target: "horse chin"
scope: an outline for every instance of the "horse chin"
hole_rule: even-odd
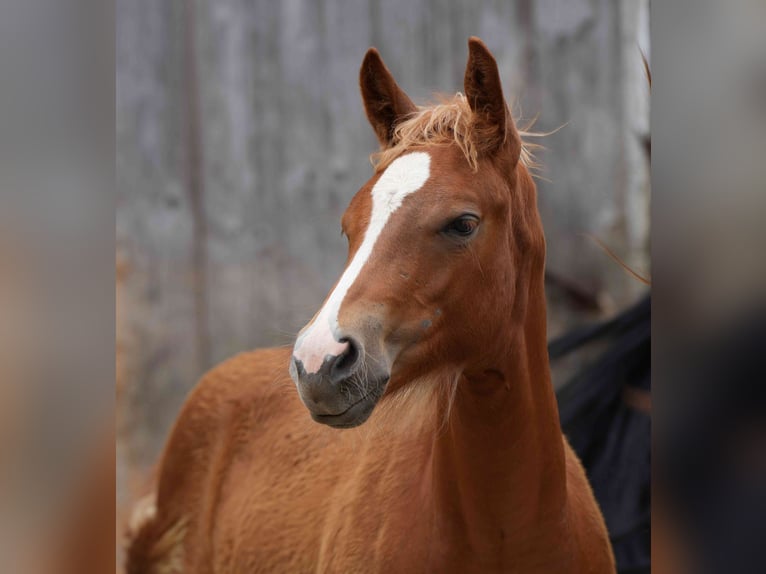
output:
[[[365,386],[370,390],[365,394],[359,397],[353,398],[345,410],[337,414],[320,414],[313,412],[309,408],[311,416],[314,421],[334,428],[341,429],[353,428],[361,425],[369,418],[380,399],[384,393],[389,378],[387,377],[374,381],[370,382]]]

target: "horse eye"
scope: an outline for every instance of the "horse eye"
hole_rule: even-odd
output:
[[[478,219],[472,215],[463,215],[450,222],[444,230],[448,234],[460,237],[467,237],[473,234],[478,226]]]

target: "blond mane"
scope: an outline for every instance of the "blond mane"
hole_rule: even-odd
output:
[[[474,120],[474,116],[464,95],[459,92],[453,97],[440,97],[438,103],[429,107],[420,107],[416,112],[396,126],[393,133],[394,145],[372,154],[370,158],[377,172],[385,168],[408,148],[426,145],[457,145],[474,171],[478,169],[479,147],[477,143],[478,129]],[[519,130],[522,143],[520,160],[527,169],[533,170],[538,168],[533,153],[542,146],[528,142],[525,138],[538,137],[544,134],[529,131],[531,124]]]

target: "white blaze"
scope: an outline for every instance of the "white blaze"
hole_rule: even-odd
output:
[[[323,307],[314,320],[299,337],[295,344],[294,353],[295,358],[301,361],[307,373],[313,373],[319,370],[326,356],[330,355],[335,356],[344,351],[347,345],[339,342],[338,313],[347,292],[354,283],[371,254],[377,240],[390,217],[400,206],[404,198],[420,189],[430,176],[430,155],[424,152],[414,152],[395,159],[381,176],[372,189],[372,213],[363,241]]]

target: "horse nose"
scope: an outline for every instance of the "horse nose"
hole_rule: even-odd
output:
[[[356,370],[360,361],[361,355],[359,343],[352,338],[347,337],[340,340],[334,349],[335,354],[326,354],[319,365],[320,361],[315,359],[310,361],[310,364],[305,364],[294,354],[292,358],[292,369],[299,379],[307,380],[314,379],[324,380],[335,385],[349,378]]]
[[[339,354],[333,357],[328,357],[329,361],[329,378],[332,383],[336,384],[350,377],[356,370],[360,357],[359,346],[357,342],[350,338],[340,340],[340,342],[345,344],[345,349]]]

